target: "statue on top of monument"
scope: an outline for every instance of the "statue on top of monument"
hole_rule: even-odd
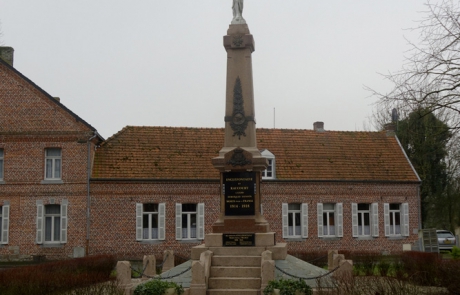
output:
[[[243,4],[244,0],[233,0],[233,7],[232,5],[233,13],[233,19],[231,23],[232,24],[246,24],[246,23],[242,15],[243,8]]]

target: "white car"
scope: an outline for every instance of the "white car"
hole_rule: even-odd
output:
[[[451,251],[454,245],[455,247],[456,245],[456,238],[452,233],[452,232],[445,230],[437,230],[437,236],[438,240],[439,250],[447,250]]]

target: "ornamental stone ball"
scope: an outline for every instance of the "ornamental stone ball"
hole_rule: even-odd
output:
[[[233,18],[231,24],[246,24],[246,22],[243,17],[242,14],[243,8],[243,4],[244,0],[233,0],[233,7],[232,5],[233,13]]]

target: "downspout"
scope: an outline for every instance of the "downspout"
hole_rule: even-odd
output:
[[[86,256],[89,256],[89,251],[90,231],[90,208],[91,204],[90,189],[91,166],[91,140],[98,136],[98,135],[97,131],[94,131],[94,135],[88,139],[87,144],[87,201],[86,222],[86,251]]]

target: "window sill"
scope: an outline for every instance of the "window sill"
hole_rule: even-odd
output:
[[[161,240],[139,240],[138,242],[141,244],[153,244],[153,245],[157,244],[161,244],[165,241]]]
[[[65,183],[61,180],[43,180],[39,183],[42,184],[62,184]]]
[[[45,243],[40,245],[43,248],[63,248],[65,244],[57,243]]]
[[[332,236],[322,236],[324,237],[320,237],[320,239],[328,241],[334,241],[342,239],[340,237]]]
[[[399,235],[397,236],[388,236],[386,237],[390,240],[402,240],[406,238],[406,237]]]
[[[202,243],[202,240],[194,239],[185,239],[177,241],[180,243],[189,244],[198,244]]]
[[[285,238],[284,238],[286,242],[302,242],[306,240],[306,238],[296,237],[287,237]]]

